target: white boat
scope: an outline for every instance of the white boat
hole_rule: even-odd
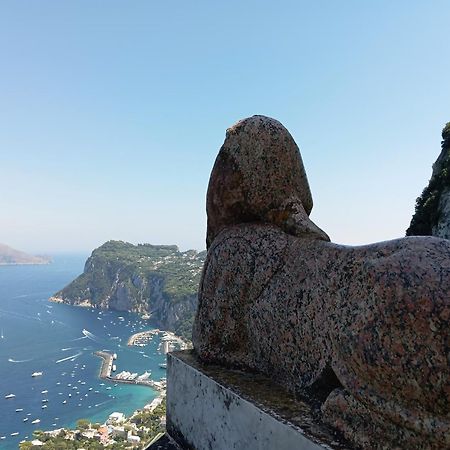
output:
[[[6,436],[1,436],[0,439],[2,440],[6,439]]]
[[[28,418],[24,418],[23,421],[24,422],[28,421],[29,419]]]
[[[34,377],[42,376],[43,374],[43,372],[33,372],[31,376]]]
[[[44,403],[48,402],[48,399],[44,399],[43,398],[42,403]]]
[[[112,365],[112,371],[116,371],[116,365]]]
[[[15,436],[19,435],[19,432],[15,432],[10,434],[11,436]]]
[[[66,404],[67,402],[67,400],[65,400],[61,403]]]
[[[163,363],[159,364],[159,367],[163,369],[166,369],[167,368],[167,364],[166,363]]]
[[[23,410],[23,408],[18,408],[17,407],[16,412],[22,412]]]
[[[31,422],[33,424],[35,424],[40,423],[40,419],[36,419]]]
[[[41,394],[45,394],[48,393],[48,390],[45,390],[41,391]]]
[[[15,394],[9,394],[5,396],[5,399],[10,399],[15,397]]]
[[[41,408],[44,409],[48,407],[45,403],[44,406],[43,404]]]

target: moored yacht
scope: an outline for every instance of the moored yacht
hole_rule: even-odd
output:
[[[15,394],[11,394],[13,393],[6,395],[5,394],[5,399],[10,399],[15,397]]]
[[[31,376],[34,377],[42,376],[43,374],[43,372],[39,371],[41,372],[33,372]]]

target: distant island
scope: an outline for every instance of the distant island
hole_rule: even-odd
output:
[[[92,252],[85,265],[84,272],[67,286],[50,298],[51,301],[80,306],[134,312],[152,320],[157,327],[174,332],[178,335],[190,340],[193,320],[197,305],[197,294],[200,277],[207,251],[199,252],[192,250],[181,252],[176,245],[133,244],[121,241],[109,241]]]
[[[37,265],[48,264],[51,262],[51,258],[44,256],[36,256],[30,255],[26,253],[12,248],[4,244],[0,244],[0,265]]]

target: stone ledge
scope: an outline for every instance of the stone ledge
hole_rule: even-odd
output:
[[[210,450],[247,450],[251,449],[304,450],[348,450],[352,448],[331,429],[318,420],[311,406],[291,395],[266,377],[237,370],[231,370],[218,366],[201,363],[192,350],[168,353],[167,380],[167,432],[183,449]]]

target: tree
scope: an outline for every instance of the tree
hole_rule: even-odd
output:
[[[90,421],[87,419],[82,418],[82,419],[77,420],[76,425],[77,429],[82,430],[84,430],[89,429],[90,425]]]

